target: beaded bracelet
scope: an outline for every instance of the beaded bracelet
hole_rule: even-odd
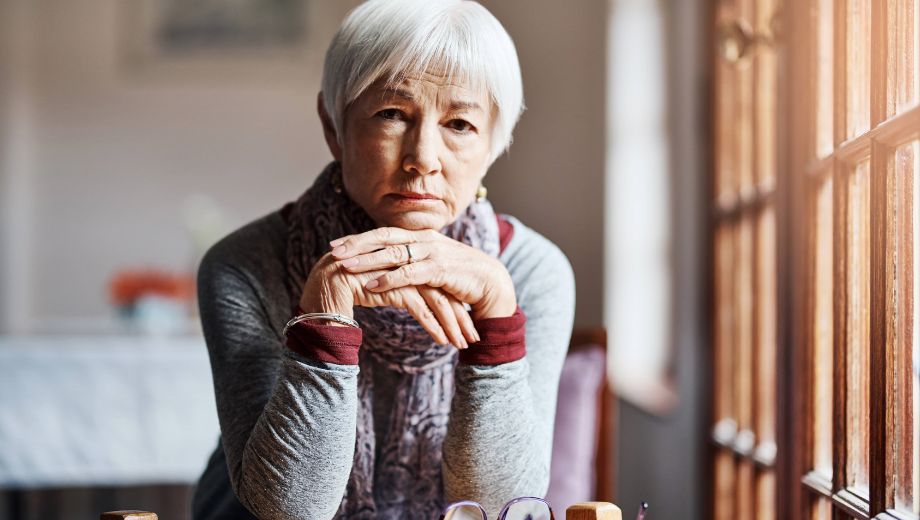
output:
[[[327,320],[332,321],[360,329],[358,322],[352,318],[336,313],[306,313],[297,316],[288,321],[283,330],[283,335],[287,335],[290,328],[301,322],[313,320]]]

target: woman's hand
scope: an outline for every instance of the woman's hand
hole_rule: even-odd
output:
[[[409,286],[381,293],[368,291],[365,286],[369,281],[384,274],[381,270],[352,273],[343,269],[341,263],[330,254],[326,254],[316,263],[306,281],[300,302],[300,306],[304,312],[331,312],[353,317],[353,306],[375,307],[388,306],[406,309],[428,332],[438,344],[450,343],[461,349],[467,348],[469,342],[476,342],[480,339],[464,306],[455,298],[441,290],[425,286]]]
[[[445,236],[433,230],[415,231],[392,227],[383,227],[360,234],[343,237],[329,243],[334,248],[332,254],[350,273],[373,274],[365,287],[372,292],[378,294],[413,286],[427,286],[440,289],[462,302],[471,305],[474,319],[511,316],[517,308],[516,297],[512,280],[501,262],[479,250]],[[411,247],[412,263],[408,258]]]

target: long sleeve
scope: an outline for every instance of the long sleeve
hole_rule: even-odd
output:
[[[340,505],[351,469],[355,440],[358,367],[309,360],[283,347],[278,320],[286,293],[283,288],[259,279],[258,262],[248,263],[244,254],[225,243],[214,247],[205,258],[199,272],[199,294],[201,317],[211,362],[223,447],[233,491],[243,505],[259,518],[331,519]],[[224,258],[235,258],[231,266]]]
[[[570,338],[574,312],[574,278],[568,260],[555,246],[518,223],[516,233],[530,234],[529,240],[514,240],[501,257],[512,276],[520,307],[526,316],[526,355],[523,359],[493,366],[459,364],[456,373],[456,388],[448,430],[443,449],[443,468],[445,501],[471,499],[481,502],[491,517],[495,517],[503,504],[512,498],[520,496],[544,496],[548,486],[553,427],[558,381]]]

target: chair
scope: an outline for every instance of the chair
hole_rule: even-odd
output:
[[[614,473],[611,461],[615,439],[615,402],[606,382],[606,330],[599,327],[589,328],[577,328],[573,333],[560,380],[555,422],[550,485],[546,496],[549,502],[555,504],[569,504],[595,500],[613,501],[612,491],[614,487]]]

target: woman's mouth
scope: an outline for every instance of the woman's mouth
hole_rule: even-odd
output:
[[[432,194],[415,192],[396,192],[388,195],[387,197],[392,199],[396,203],[408,205],[424,205],[436,203],[441,201],[440,198]]]

